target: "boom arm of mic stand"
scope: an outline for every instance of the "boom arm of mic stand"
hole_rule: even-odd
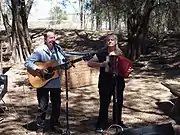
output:
[[[75,65],[71,62],[69,62],[67,58],[66,58],[61,61],[65,62],[66,68],[68,64],[69,66],[70,64],[70,68],[71,66],[75,67]],[[68,69],[69,69],[69,68],[68,67]]]

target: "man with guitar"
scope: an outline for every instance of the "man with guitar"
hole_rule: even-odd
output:
[[[99,116],[98,121],[96,127],[96,132],[98,132],[102,133],[107,128],[108,124],[108,110],[112,95],[113,95],[115,91],[115,86],[117,89],[117,109],[116,107],[118,113],[117,115],[115,114],[114,113],[115,106],[113,104],[113,120],[117,119],[117,124],[124,126],[122,120],[121,120],[123,101],[123,93],[125,86],[125,84],[124,77],[118,74],[117,74],[116,78],[114,78],[113,74],[110,70],[109,62],[110,64],[111,62],[111,56],[122,56],[123,54],[119,47],[118,46],[118,39],[116,35],[112,34],[109,34],[105,39],[105,49],[98,51],[94,57],[88,61],[88,65],[89,67],[100,68],[99,81],[98,87],[99,89],[100,103]],[[131,70],[133,69],[129,69],[127,70]],[[118,116],[117,117],[117,118],[114,117]]]
[[[38,47],[31,55],[25,62],[25,66],[26,66],[29,73],[29,79],[31,80],[31,84],[35,84],[34,85],[37,89],[38,110],[37,123],[38,129],[37,131],[43,132],[44,130],[45,119],[48,106],[49,98],[49,92],[50,94],[50,98],[52,105],[52,109],[50,121],[50,129],[53,130],[55,126],[59,124],[58,119],[60,115],[61,97],[61,81],[62,69],[59,69],[54,72],[54,70],[51,74],[51,69],[48,69],[48,67],[58,64],[63,64],[66,57],[60,46],[55,43],[55,35],[53,32],[49,31],[44,36],[44,44]]]

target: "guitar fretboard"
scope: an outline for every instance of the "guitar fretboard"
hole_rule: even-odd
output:
[[[60,69],[64,69],[68,64],[72,63],[73,64],[80,61],[84,59],[84,57],[82,57],[80,58],[66,62],[63,64],[58,65],[54,67],[53,68],[52,70],[54,71]]]

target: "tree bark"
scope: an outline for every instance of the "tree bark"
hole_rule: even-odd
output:
[[[34,2],[34,0],[28,0],[25,6],[26,8],[25,7],[26,11],[26,13],[27,19],[29,15],[33,4]]]
[[[84,0],[79,0],[80,12],[80,25],[82,26],[80,26],[82,30],[83,26],[83,19],[84,9],[83,11],[84,5],[83,7],[84,3]]]
[[[12,56],[10,60],[10,61],[17,62],[24,62],[25,59],[30,55],[31,51],[31,41],[30,36],[28,30],[28,26],[26,14],[25,7],[25,1],[21,0],[11,0],[12,6],[12,18],[13,16],[12,24],[12,33],[13,45]]]
[[[128,57],[134,60],[135,59],[139,57],[140,55],[145,53],[146,48],[144,42],[145,39],[147,34],[148,29],[148,25],[150,14],[151,13],[154,2],[153,0],[146,0],[142,5],[141,10],[138,10],[137,12],[130,15],[127,21],[128,31],[128,47],[127,51]]]
[[[9,22],[8,16],[5,12],[4,10],[3,12],[2,6],[0,3],[0,9],[2,16],[3,23],[6,31],[6,35],[8,35],[8,37],[9,38],[5,39],[9,41],[9,46],[7,48],[5,53],[9,53],[9,55],[12,51],[12,40],[11,36],[12,28]]]

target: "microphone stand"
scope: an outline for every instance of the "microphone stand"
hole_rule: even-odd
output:
[[[119,114],[118,99],[118,56],[110,56],[110,61],[111,69],[110,69],[113,75],[114,88],[113,95],[113,124],[118,125],[119,125],[119,118],[120,118]],[[119,133],[119,127],[115,126],[116,128],[116,133]]]
[[[114,72],[113,77],[113,79],[115,83],[113,95],[113,123],[115,124],[119,124],[118,120],[119,121],[118,119],[119,115],[118,117],[119,111],[118,107],[118,103],[117,99],[118,101],[117,96],[117,89],[118,91],[117,84],[117,76]]]
[[[69,69],[68,64],[72,64],[68,62],[68,60],[65,55],[62,50],[59,50],[63,56],[65,56],[65,59],[63,59],[63,62],[65,62],[65,80],[66,94],[66,121],[67,121],[66,126],[66,130],[63,134],[62,132],[62,135],[71,135],[69,128],[69,124],[68,109],[68,81],[67,70]],[[58,58],[59,60],[59,57],[57,53],[57,50],[55,45],[57,45],[57,44],[54,40],[53,45]],[[72,65],[73,67],[73,64]]]
[[[71,135],[69,128],[69,119],[68,114],[69,116],[68,111],[68,78],[67,74],[68,66],[68,61],[65,65],[65,80],[66,94],[66,129],[63,134],[62,132],[62,135]]]
[[[110,63],[111,67],[111,71],[113,75],[114,88],[113,95],[113,122],[114,124],[118,124],[118,114],[119,114],[118,110],[117,91],[118,90],[117,85],[117,79],[118,75],[117,68],[117,60],[116,62],[117,56],[110,56],[110,60],[111,64]]]

